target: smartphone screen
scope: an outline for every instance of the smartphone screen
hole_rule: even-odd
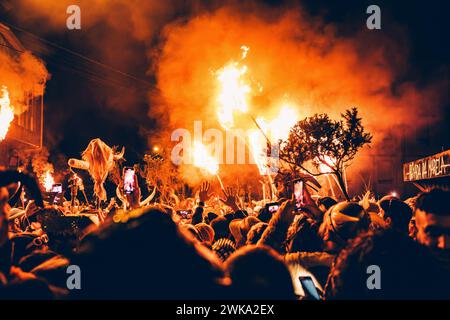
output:
[[[277,202],[272,202],[274,203],[270,203],[266,204],[266,206],[267,210],[271,213],[275,213],[278,209],[279,207],[279,203]]]
[[[51,195],[50,200],[53,204],[62,204],[62,194],[63,192],[61,183],[56,183],[58,184],[53,184],[51,189],[51,193],[53,193],[53,201],[51,201]]]
[[[181,217],[184,218],[188,218],[189,214],[191,214],[191,210],[177,210],[177,214]]]
[[[316,300],[320,300],[320,296],[318,291],[311,277],[307,276],[304,277],[300,276],[299,279],[303,289],[306,298],[307,297],[312,298]]]
[[[53,184],[51,190],[52,193],[56,193],[61,194],[62,192],[62,184],[58,183],[59,184]]]
[[[297,210],[301,208],[304,204],[303,184],[303,181],[296,181],[294,184],[294,194],[296,202],[296,208]]]
[[[131,194],[135,189],[135,172],[133,168],[129,167],[125,167],[124,170],[124,179],[123,184],[124,192],[127,194]]]

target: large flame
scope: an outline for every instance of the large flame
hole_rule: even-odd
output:
[[[194,142],[193,157],[193,164],[197,167],[205,170],[211,174],[214,175],[218,173],[219,165],[216,159],[209,154],[206,147],[200,142]]]
[[[298,114],[296,110],[290,106],[284,104],[277,115],[272,120],[266,121],[264,118],[260,117],[256,119],[260,129],[264,132],[264,134],[259,130],[250,132],[248,136],[249,148],[253,158],[258,168],[261,175],[265,175],[268,174],[267,157],[267,139],[270,139],[271,144],[276,144],[280,140],[285,140],[288,138],[290,130],[296,123],[298,119]]]
[[[219,105],[217,112],[218,119],[222,127],[227,130],[233,130],[234,124],[234,112],[238,111],[242,113],[247,113],[249,109],[249,102],[251,91],[250,85],[246,78],[246,75],[248,70],[246,65],[242,65],[236,62],[232,62],[221,69],[217,73],[217,79],[220,85],[220,90],[217,99]],[[278,114],[271,120],[267,121],[261,117],[256,119],[257,124],[264,133],[259,130],[248,133],[248,147],[257,166],[261,175],[268,174],[267,157],[267,137],[272,143],[276,143],[280,140],[284,140],[288,138],[290,129],[294,126],[298,119],[298,115],[296,110],[287,104],[283,104],[279,109]],[[242,59],[245,59],[249,50],[248,46],[242,46]]]
[[[9,93],[6,86],[2,86],[1,90],[2,94],[2,95],[0,99],[0,141],[4,140],[8,131],[10,124],[14,118],[14,112],[13,108],[10,104]]]
[[[267,137],[269,137],[272,143],[276,143],[280,140],[286,140],[289,136],[290,129],[297,123],[298,119],[298,112],[292,107],[288,105],[283,105],[280,110],[277,116],[267,122],[264,118],[260,117],[256,119],[257,123],[262,129],[265,133]]]
[[[236,62],[232,62],[221,69],[217,71],[217,80],[219,81],[220,87],[219,93],[217,99],[218,105],[217,116],[222,127],[226,129],[231,129],[234,125],[234,112],[239,111],[245,113],[248,111],[248,102],[251,89],[245,78],[247,71],[247,66],[243,65],[242,66]],[[245,46],[242,46],[242,59],[245,59],[249,48]]]
[[[42,178],[42,184],[46,192],[50,192],[54,183],[55,183],[54,179],[50,171],[48,169]]]

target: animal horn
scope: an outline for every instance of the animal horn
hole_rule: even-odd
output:
[[[116,161],[122,158],[123,158],[125,152],[125,148],[123,146],[121,152],[113,155],[113,159]]]
[[[156,190],[157,190],[156,186],[155,186],[152,193],[147,197],[144,201],[140,202],[140,206],[144,206],[148,204],[154,197],[156,194]]]

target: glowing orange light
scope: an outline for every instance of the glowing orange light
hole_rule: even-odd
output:
[[[286,105],[283,105],[280,110],[277,116],[272,119],[273,120],[265,121],[262,117],[255,119],[259,126],[264,132],[266,136],[263,135],[259,130],[249,133],[248,138],[250,150],[261,175],[265,175],[268,174],[267,157],[267,141],[266,137],[270,138],[271,143],[276,144],[280,140],[286,140],[289,135],[290,129],[294,126],[297,121],[298,117],[296,110]]]
[[[203,144],[199,142],[195,142],[194,144],[193,157],[193,164],[197,167],[205,170],[211,174],[215,175],[218,173],[219,165],[215,158],[214,158],[208,154],[208,152],[206,148]]]
[[[55,183],[54,179],[50,171],[46,171],[45,175],[43,176],[42,181],[43,186],[46,191],[46,192],[50,192],[54,183]]]
[[[245,113],[248,111],[248,100],[251,89],[245,78],[247,71],[247,66],[243,65],[242,66],[236,62],[232,62],[221,69],[217,71],[217,79],[220,85],[220,88],[217,100],[218,105],[217,114],[219,121],[223,128],[228,129],[232,128],[234,125],[234,112],[239,111]],[[242,45],[241,49],[243,50],[242,58],[245,58],[249,49],[248,47]]]
[[[10,124],[14,118],[14,111],[11,105],[10,104],[9,93],[5,85],[1,89],[2,95],[0,99],[0,141],[4,140],[8,131]]]

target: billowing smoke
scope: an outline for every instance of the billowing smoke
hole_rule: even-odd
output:
[[[6,53],[5,47],[0,50],[0,85],[5,86],[9,93],[11,104],[14,108],[15,115],[19,115],[26,110],[25,97],[30,94],[38,96],[43,94],[48,74],[47,70],[43,63],[28,52],[17,52],[12,49],[10,49],[16,56]]]
[[[435,82],[419,88],[415,83],[397,81],[409,67],[406,62],[408,47],[400,31],[391,37],[371,34],[363,25],[358,33],[347,37],[339,36],[334,26],[309,16],[299,9],[273,13],[257,8],[246,11],[234,6],[198,15],[190,20],[170,24],[163,30],[164,40],[155,69],[160,96],[157,97],[161,113],[167,115],[171,127],[192,128],[193,120],[202,120],[205,129],[209,127],[220,128],[217,119],[217,83],[214,72],[231,61],[240,59],[242,45],[249,47],[245,63],[250,78],[261,87],[262,91],[255,93],[249,105],[249,112],[255,116],[274,116],[284,102],[296,106],[302,118],[317,113],[325,112],[336,118],[346,109],[355,106],[359,108],[364,124],[374,135],[374,148],[385,134],[407,133],[411,129],[417,130],[434,119],[439,112],[444,83]],[[234,167],[228,173],[243,174]]]
[[[346,109],[355,106],[359,108],[364,124],[374,136],[374,147],[386,134],[407,133],[412,129],[420,129],[438,116],[446,82],[434,81],[420,87],[411,81],[400,81],[411,68],[407,63],[408,43],[401,30],[390,28],[390,33],[372,32],[366,29],[364,23],[352,34],[341,35],[335,26],[307,14],[300,6],[278,7],[275,12],[253,1],[236,2],[222,6],[216,2],[207,8],[195,1],[91,0],[81,1],[19,0],[21,19],[28,22],[42,23],[44,17],[50,32],[65,32],[66,7],[71,4],[80,4],[82,12],[82,26],[91,40],[85,45],[95,48],[101,61],[127,71],[137,68],[135,61],[145,53],[149,67],[147,73],[156,83],[156,90],[149,91],[149,117],[157,119],[160,129],[149,141],[168,141],[172,131],[177,128],[192,129],[194,120],[201,120],[204,128],[220,128],[217,118],[217,83],[214,72],[230,62],[240,59],[243,44],[250,48],[245,61],[251,81],[262,90],[252,95],[248,113],[269,118],[278,112],[280,105],[286,102],[298,109],[301,118],[324,111],[335,118]],[[133,105],[133,92],[128,90],[108,94],[108,106],[130,113],[142,111],[127,108]],[[242,174],[234,167],[228,173]]]
[[[185,23],[173,23],[164,29],[165,40],[156,67],[157,84],[164,102],[161,107],[169,117],[173,127],[190,125],[195,120],[203,120],[217,127],[216,114],[216,82],[214,72],[232,60],[237,60],[241,53],[241,45],[250,47],[245,63],[252,78],[262,86],[262,92],[255,94],[249,110],[256,115],[274,112],[285,99],[298,107],[304,117],[317,112],[326,112],[336,116],[351,106],[359,107],[366,124],[377,131],[413,123],[416,127],[424,124],[430,119],[422,115],[438,112],[439,99],[438,90],[442,88],[434,83],[420,89],[410,82],[395,84],[396,79],[406,67],[404,58],[408,50],[391,38],[383,37],[383,45],[377,46],[381,39],[371,38],[375,43],[364,37],[368,31],[349,38],[336,35],[334,27],[295,11],[289,11],[270,19],[263,15],[247,14],[235,8],[225,8],[198,16]]]

